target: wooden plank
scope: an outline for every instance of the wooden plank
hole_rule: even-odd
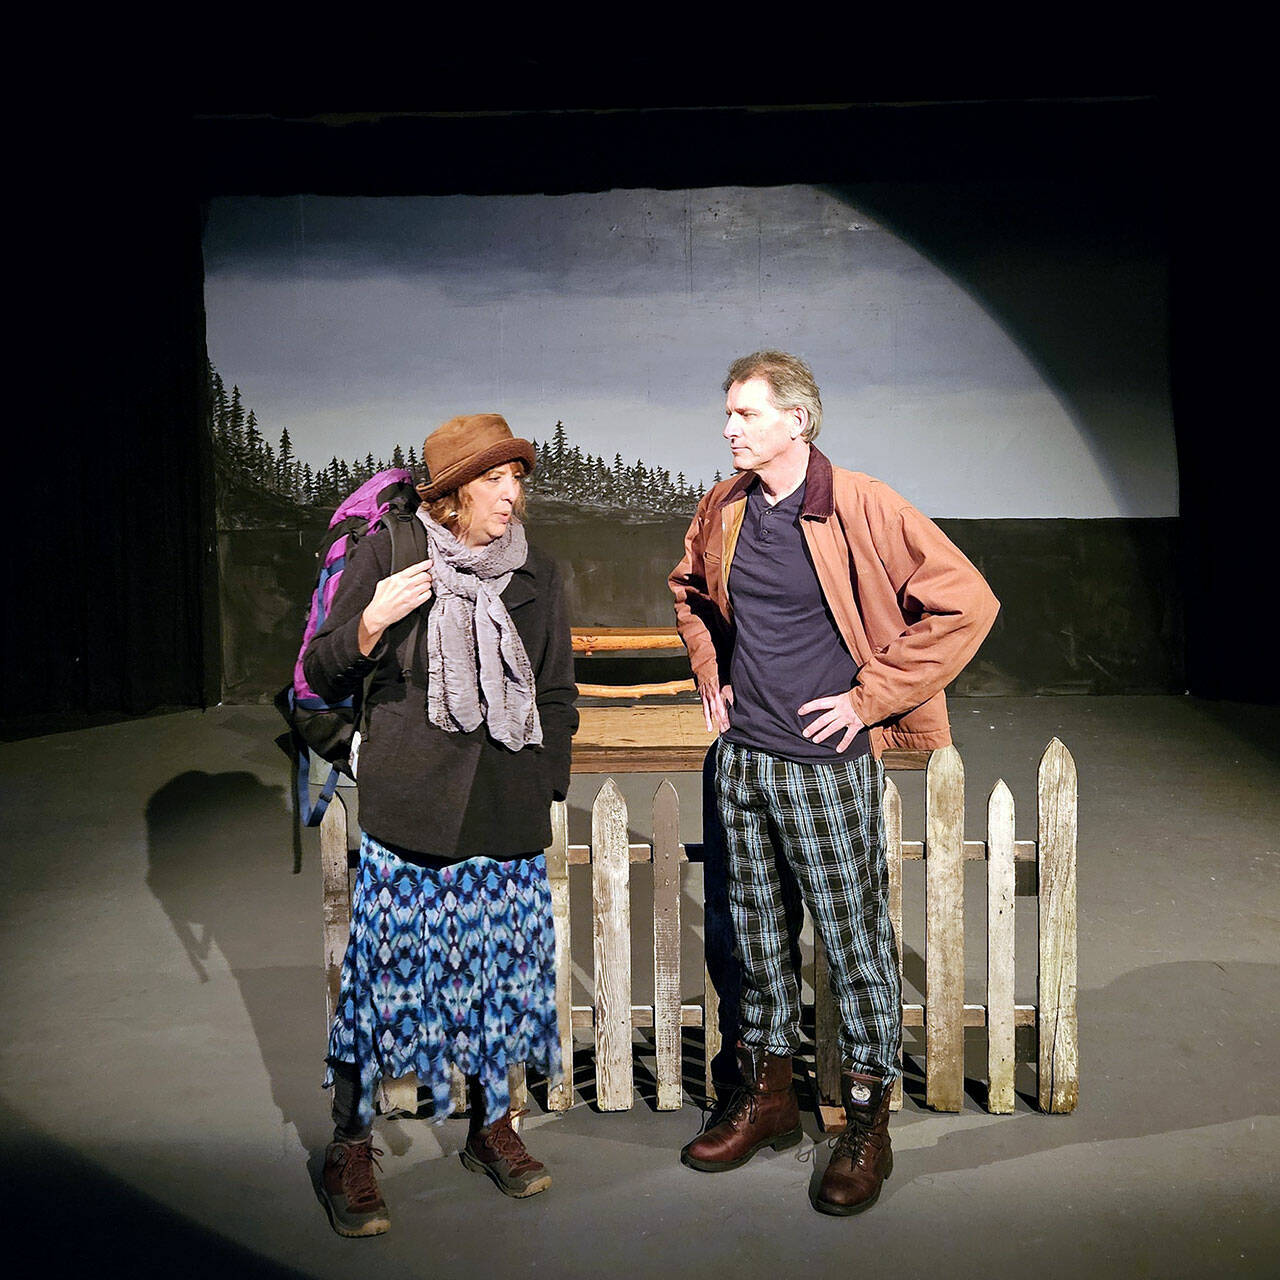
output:
[[[341,968],[350,935],[351,909],[348,857],[348,833],[347,812],[341,796],[335,793],[320,823],[319,830],[322,883],[323,935],[328,1021],[332,1022],[340,995]]]
[[[1043,1111],[1057,1113],[1073,1111],[1078,1101],[1077,948],[1077,897],[1076,874],[1077,823],[1077,775],[1074,761],[1061,741],[1054,737],[1042,755],[1038,772],[1039,938],[1038,997],[1039,1017],[1038,1054],[1038,1104]]]
[[[579,748],[575,746],[573,750],[571,769],[572,774],[603,774],[648,772],[655,773],[688,773],[701,772],[707,747],[645,747],[641,748],[621,747],[612,748],[594,747]]]
[[[571,632],[572,651],[588,655],[596,651],[682,650],[684,646],[677,631],[670,628],[630,628],[620,627],[580,628],[574,627]]]
[[[710,1099],[715,1095],[712,1066],[713,1059],[722,1051],[722,1036],[719,1021],[719,998],[711,979],[710,973],[704,964],[703,984],[704,998],[702,1013],[702,1024],[704,1032],[704,1078],[705,1098]]]
[[[962,1016],[963,1026],[980,1028],[986,1026],[987,1012],[985,1005],[964,1004]],[[917,1028],[925,1026],[925,1006],[913,1003],[903,1005],[903,1027]],[[1033,1005],[1014,1005],[1014,1026],[1034,1027],[1037,1020],[1037,1007]]]
[[[385,1115],[401,1112],[411,1115],[416,1114],[418,1107],[418,1080],[414,1073],[392,1079],[382,1078],[379,1087],[379,1111]]]
[[[591,845],[569,845],[567,851],[567,860],[569,865],[588,865],[591,861]],[[644,843],[632,843],[628,846],[629,860],[633,863],[646,863],[652,861],[652,845]],[[689,860],[684,845],[680,843],[677,847],[677,860],[684,863]]]
[[[882,755],[881,762],[886,771],[921,771],[926,770],[931,753],[927,751],[887,750]]]
[[[679,1110],[682,1100],[680,1001],[681,989],[680,954],[680,889],[679,804],[677,794],[671,782],[665,778],[655,793],[653,804],[653,901],[654,1012],[657,1089],[657,1110]]]
[[[643,707],[580,707],[580,724],[573,743],[572,770],[576,773],[645,772],[695,772],[701,770],[707,750],[717,735],[707,730],[700,703]]]
[[[513,1128],[518,1132],[520,1128],[522,1113],[528,1109],[528,1096],[526,1067],[524,1063],[509,1064],[508,1075],[510,1109],[513,1115]]]
[[[1015,1042],[1014,1014],[1015,992],[1015,885],[1014,848],[1015,813],[1013,797],[1004,781],[998,780],[989,797],[987,820],[987,1002],[988,1112],[1007,1115],[1014,1110]]]
[[[823,1133],[834,1134],[843,1131],[847,1126],[847,1118],[842,1102],[832,1103],[819,1099],[817,1111],[819,1126]]]
[[[901,794],[892,779],[886,779],[882,803],[889,887],[889,911],[898,960],[899,988],[901,992],[903,975],[902,906],[901,829],[902,825]],[[903,1103],[903,1088],[901,1075],[895,1079],[891,1095],[890,1111],[901,1110]],[[899,1065],[902,1058],[901,1042],[898,1049]]]
[[[964,994],[963,871],[964,769],[956,748],[950,746],[934,751],[927,771],[926,790],[926,1010],[926,1103],[935,1110],[960,1111],[963,1100]]]
[[[652,1005],[633,1005],[631,1011],[631,1026],[636,1029],[651,1029],[655,1028],[654,1009]],[[574,1029],[592,1029],[595,1024],[595,1010],[593,1005],[573,1005],[571,1011],[572,1025]],[[681,1004],[679,1008],[679,1024],[683,1027],[701,1027],[703,1023],[703,1006],[698,1004]]]
[[[1037,842],[1033,840],[1014,842],[1014,861],[1035,862],[1038,856]],[[977,840],[965,840],[964,845],[964,858],[968,861],[984,861],[988,858],[987,842]],[[901,841],[902,855],[903,860],[924,860],[926,856],[925,844],[921,841]]]
[[[839,1014],[831,991],[829,962],[824,944],[815,926],[813,932],[813,976],[815,1031],[815,1071],[820,1107],[823,1103],[840,1105],[841,1053],[839,1043]]]
[[[568,1111],[573,1103],[573,1045],[571,1007],[572,982],[570,893],[566,853],[568,830],[567,803],[558,800],[551,805],[552,843],[545,851],[545,856],[555,929],[556,969],[556,1003],[561,1062],[563,1076],[560,1082],[550,1086],[548,1093],[548,1105],[551,1110]]]
[[[588,706],[580,708],[580,724],[574,738],[572,768],[575,773],[700,771],[705,754],[717,734],[707,730],[701,704],[695,701],[671,705],[653,706]],[[886,770],[916,770],[926,768],[929,752],[888,751],[882,759]],[[617,686],[602,686],[613,691]]]
[[[696,702],[648,707],[580,707],[579,726],[574,738],[574,753],[584,748],[650,747],[659,748],[702,746],[704,753],[718,734],[707,729],[701,704]]]
[[[612,778],[605,779],[592,808],[594,985],[597,1104],[602,1111],[628,1110],[633,1102],[631,1002],[631,947],[627,813],[625,801]]]
[[[579,696],[585,697],[631,699],[655,696],[672,696],[696,691],[696,686],[692,679],[685,678],[677,680],[623,685],[610,685],[594,683],[578,682],[577,689]]]
[[[580,707],[580,724],[574,738],[572,768],[574,773],[700,771],[706,751],[717,735],[707,730],[701,705],[696,701],[671,705],[622,707],[614,706]],[[887,751],[881,760],[887,770],[920,770],[926,767],[930,752]],[[611,691],[621,686],[601,686]],[[689,682],[674,682],[688,688]],[[589,686],[579,686],[580,692]]]

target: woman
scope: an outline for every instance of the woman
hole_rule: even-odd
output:
[[[467,1077],[471,1129],[461,1158],[470,1170],[486,1173],[509,1196],[528,1197],[549,1187],[550,1179],[512,1127],[507,1068],[523,1061],[552,1079],[560,1069],[554,997],[554,929],[542,850],[550,843],[549,805],[568,791],[571,737],[577,726],[570,631],[558,565],[524,540],[522,482],[535,463],[533,445],[513,436],[502,416],[483,414],[452,418],[426,438],[422,453],[430,478],[418,486],[429,557],[392,575],[390,536],[382,531],[360,542],[344,573],[329,617],[308,646],[303,666],[311,686],[330,701],[355,693],[370,675],[358,769],[361,852],[352,905],[352,928],[328,1053],[335,1131],[321,1178],[333,1229],[346,1236],[381,1234],[390,1223],[374,1173],[373,1098],[379,1079],[413,1073],[432,1091],[438,1120],[450,1114],[450,1068]]]

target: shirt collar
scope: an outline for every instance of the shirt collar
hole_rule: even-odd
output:
[[[833,478],[832,465],[823,453],[811,444],[805,480],[805,496],[801,517],[807,519],[828,520],[833,513]],[[744,472],[737,475],[719,504],[721,508],[744,498],[758,479],[753,473]]]

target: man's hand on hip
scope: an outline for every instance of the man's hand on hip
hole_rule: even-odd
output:
[[[819,744],[838,731],[843,730],[843,737],[833,746],[837,753],[842,753],[847,749],[864,725],[853,708],[851,690],[840,694],[817,698],[806,703],[798,709],[798,715],[802,716],[819,711],[825,712],[803,728],[802,736]]]
[[[713,681],[699,682],[699,691],[703,704],[706,727],[709,731],[722,733],[730,727],[727,708],[733,705],[733,694],[731,686],[727,685],[720,687]]]

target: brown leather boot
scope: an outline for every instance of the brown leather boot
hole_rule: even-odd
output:
[[[510,1111],[488,1127],[473,1129],[461,1154],[462,1162],[468,1169],[488,1175],[505,1195],[516,1198],[526,1198],[546,1190],[551,1184],[551,1177],[544,1165],[532,1156],[513,1127],[513,1120],[518,1113]]]
[[[868,1074],[844,1071],[841,1080],[841,1091],[848,1125],[838,1138],[815,1200],[815,1207],[821,1212],[834,1215],[852,1215],[869,1209],[878,1199],[883,1182],[892,1173],[893,1161],[888,1125],[892,1089],[889,1082]]]
[[[335,1232],[346,1237],[362,1237],[382,1234],[389,1230],[390,1218],[373,1170],[382,1151],[372,1146],[371,1139],[358,1142],[336,1140],[327,1146],[321,1181],[322,1198]]]
[[[727,1171],[742,1166],[763,1146],[783,1150],[800,1142],[803,1135],[800,1123],[798,1102],[792,1081],[792,1056],[778,1056],[740,1044],[737,1048],[743,1080],[749,1082],[735,1091],[722,1119],[690,1142],[681,1152],[682,1163],[697,1170],[709,1172]]]

